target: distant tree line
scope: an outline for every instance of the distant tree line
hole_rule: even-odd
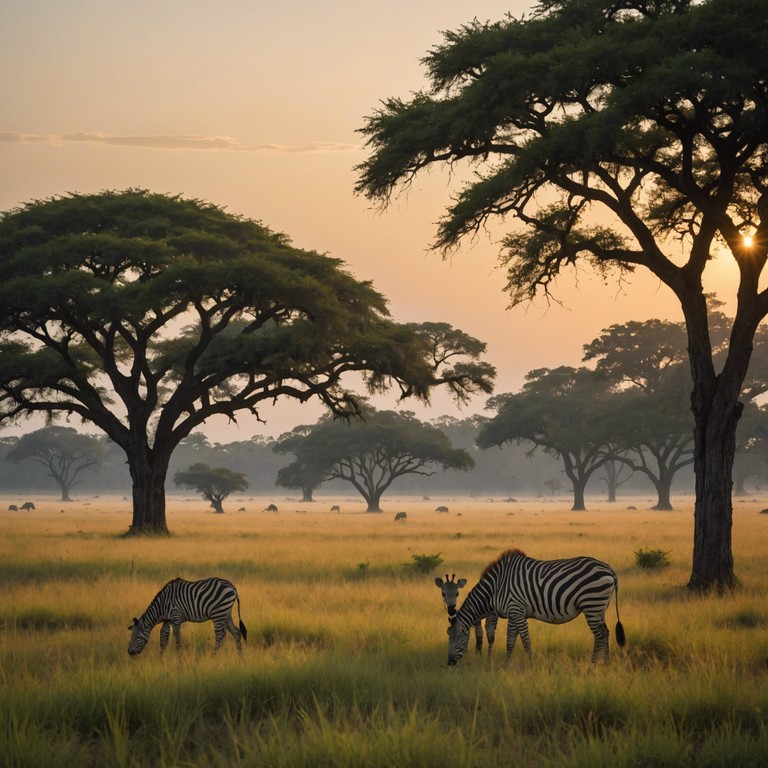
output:
[[[382,497],[387,491],[425,496],[453,494],[480,497],[549,496],[559,493],[572,493],[574,511],[585,508],[587,491],[616,502],[621,492],[655,494],[653,506],[660,510],[672,509],[672,491],[692,492],[693,423],[689,399],[690,385],[682,324],[658,320],[613,325],[584,347],[584,362],[594,362],[593,368],[564,366],[530,371],[520,392],[492,396],[486,405],[493,416],[441,417],[424,424],[407,411],[380,411],[363,404],[361,420],[348,421],[324,415],[316,424],[300,426],[274,440],[260,436],[226,444],[212,443],[201,433],[183,439],[170,464],[177,485],[201,493],[218,512],[225,496],[237,491],[254,495],[299,493],[301,502],[312,502],[316,491],[331,495],[360,494],[371,511],[380,511]],[[84,492],[129,492],[130,481],[121,452],[107,438],[79,435],[73,428],[47,427],[19,438],[0,439],[0,490],[60,487],[65,499],[73,484],[65,487],[51,467],[65,466]],[[768,390],[768,332],[758,332],[753,363],[742,396],[747,406],[739,427],[735,494],[745,494],[748,478],[757,484],[768,468],[768,408],[755,402]],[[725,345],[727,323],[718,310],[713,310],[713,344]],[[211,471],[218,483],[211,485]]]

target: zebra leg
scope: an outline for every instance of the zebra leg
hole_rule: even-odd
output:
[[[227,621],[226,628],[230,633],[234,639],[238,651],[242,653],[241,634],[238,628],[230,616]]]
[[[496,628],[498,620],[498,614],[492,613],[485,618],[485,628],[488,644],[488,655],[490,656],[494,646]]]
[[[160,633],[160,650],[161,654],[164,652],[169,640],[170,633],[171,627],[171,623],[167,621],[163,622]]]
[[[222,620],[214,623],[215,637],[215,642],[214,651],[218,651],[226,634],[227,624],[226,620]]]
[[[476,650],[478,653],[481,651],[483,643],[483,631],[482,622],[478,621],[474,627],[476,643]]]
[[[173,628],[176,647],[177,651],[181,651],[181,622],[176,622],[172,624]]]
[[[521,617],[508,616],[507,637],[507,649],[505,663],[508,663],[511,657],[514,647],[517,635],[520,634],[520,622],[521,620],[524,627],[526,623],[524,617],[520,618]]]
[[[596,664],[601,657],[606,664],[609,660],[609,631],[607,626],[604,621],[604,615],[597,617],[586,617],[588,624],[595,638],[592,660],[592,664]]]

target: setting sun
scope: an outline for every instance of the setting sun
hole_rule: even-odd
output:
[[[743,235],[743,245],[748,248],[752,246],[753,244],[753,237],[749,235],[745,235],[744,237]]]

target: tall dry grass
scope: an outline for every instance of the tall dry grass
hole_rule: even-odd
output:
[[[343,499],[341,514],[327,512],[334,500],[310,505],[279,501],[280,514],[262,512],[269,500],[244,499],[230,505],[250,511],[215,516],[198,500],[173,500],[169,506],[170,539],[123,539],[130,516],[126,501],[93,498],[89,504],[43,500],[32,513],[0,512],[0,761],[7,766],[306,766],[504,766],[731,766],[768,764],[768,601],[764,594],[768,523],[759,501],[736,504],[733,543],[740,589],[729,598],[692,598],[684,588],[689,574],[692,525],[690,500],[682,500],[672,513],[650,512],[646,500],[611,505],[594,503],[590,513],[571,513],[566,502],[436,501],[394,500],[384,515],[363,515],[361,504]],[[542,559],[587,554],[609,561],[620,575],[620,612],[630,642],[607,666],[591,666],[592,637],[582,619],[558,627],[531,621],[534,655],[528,660],[518,646],[508,667],[504,665],[504,633],[500,630],[492,660],[471,654],[455,669],[447,669],[446,617],[433,577],[408,568],[414,555],[441,553],[441,569],[475,581],[487,562],[512,545]],[[212,624],[183,625],[184,647],[179,655],[172,646],[160,657],[157,630],[141,658],[127,656],[128,625],[169,578],[209,575],[229,577],[238,587],[249,637],[241,657],[229,637],[214,656]],[[644,546],[669,551],[670,567],[649,574],[636,567],[633,553]],[[396,525],[391,518],[396,510],[408,511],[408,523]],[[433,512],[439,502],[451,507],[447,516]],[[612,604],[608,624],[616,623]]]

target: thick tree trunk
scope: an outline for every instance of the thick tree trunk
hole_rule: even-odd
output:
[[[578,480],[572,480],[573,490],[573,502],[572,511],[586,511],[585,500],[585,496],[586,482],[576,481]]]
[[[168,468],[168,460],[159,460],[155,452],[136,451],[127,453],[128,461],[133,487],[133,518],[129,533],[134,534],[167,534],[165,485]]]
[[[367,512],[378,513],[382,511],[380,507],[381,496],[383,492],[372,492],[364,495],[364,497],[367,503]]]
[[[660,511],[671,511],[673,508],[671,501],[671,496],[672,474],[660,463],[658,479],[654,481],[657,494],[657,502],[653,509]]]
[[[695,435],[695,458],[696,496],[694,514],[694,537],[692,571],[688,586],[692,591],[707,592],[715,590],[720,593],[732,590],[735,584],[732,549],[732,476],[735,447],[736,426],[742,409],[739,403],[729,408],[717,399],[708,411],[703,413],[694,410],[696,420]]]

